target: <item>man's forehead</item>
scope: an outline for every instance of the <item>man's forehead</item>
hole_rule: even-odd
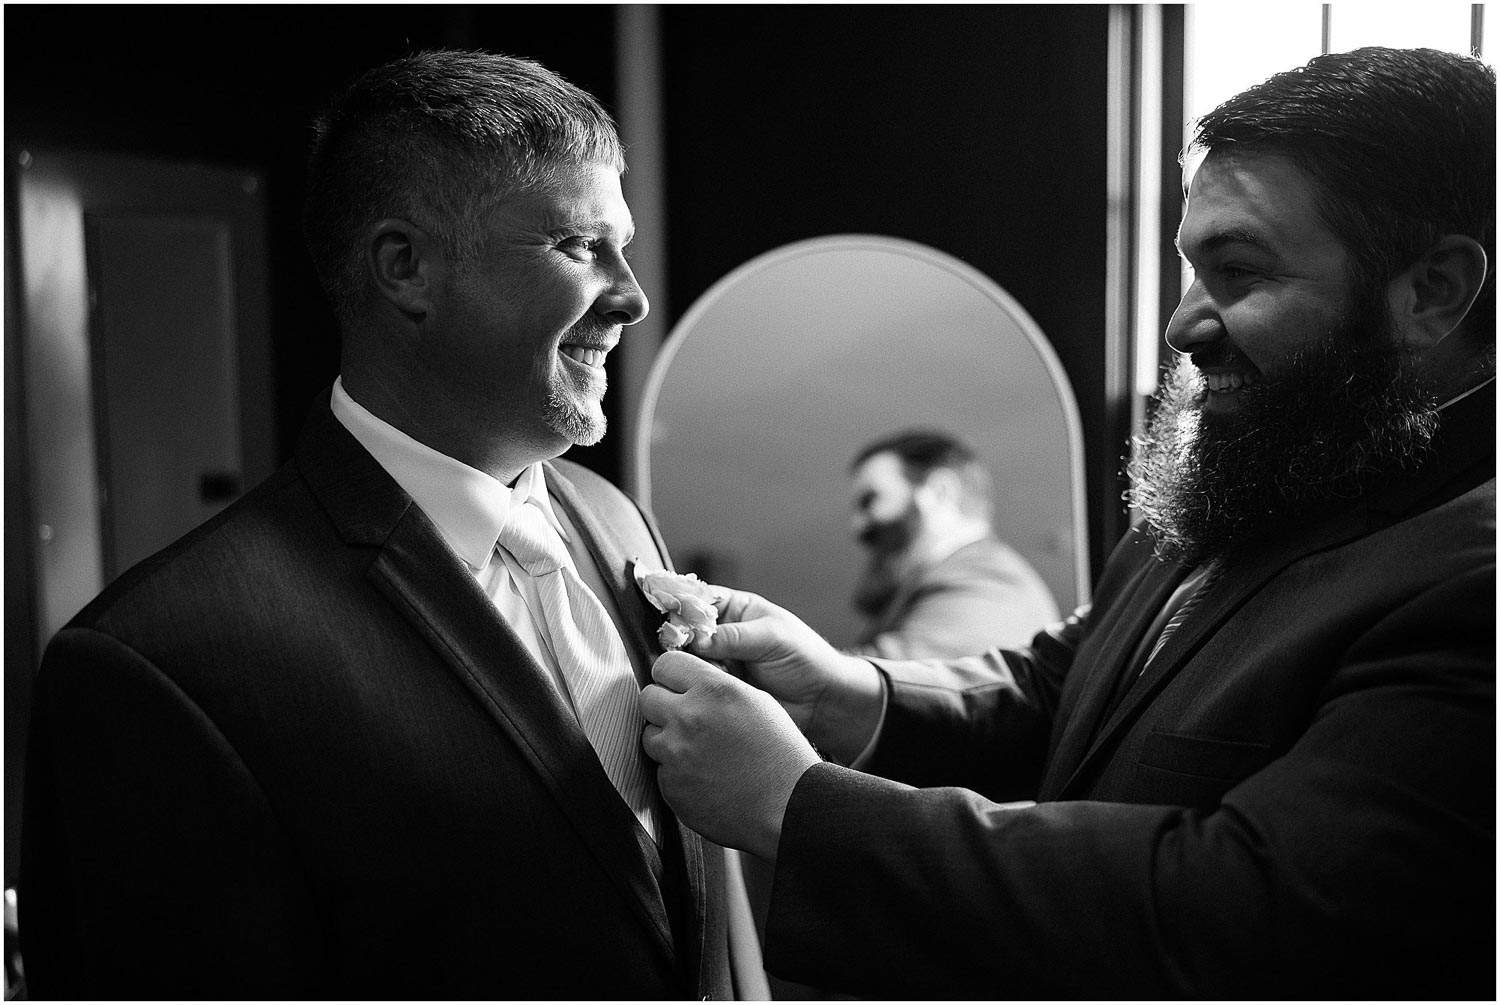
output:
[[[576,165],[560,165],[549,171],[535,184],[518,190],[501,204],[526,213],[547,229],[575,228],[582,230],[608,232],[627,241],[634,234],[634,221],[621,189],[619,173],[609,164],[580,164]]]
[[[1227,244],[1249,245],[1287,253],[1312,245],[1321,246],[1338,242],[1323,222],[1318,208],[1316,184],[1288,157],[1272,154],[1214,152],[1199,162],[1188,187],[1186,210],[1178,234],[1179,250],[1205,252]]]
[[[893,451],[881,451],[871,455],[859,464],[855,472],[856,481],[884,480],[895,477],[904,479],[904,468],[899,457]]]

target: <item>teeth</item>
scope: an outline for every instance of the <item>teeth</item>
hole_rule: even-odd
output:
[[[1205,382],[1209,389],[1216,392],[1230,392],[1237,391],[1251,382],[1240,373],[1233,372],[1204,374]]]
[[[560,351],[572,359],[583,364],[596,367],[602,365],[606,355],[606,351],[573,345],[566,345],[561,347]]]

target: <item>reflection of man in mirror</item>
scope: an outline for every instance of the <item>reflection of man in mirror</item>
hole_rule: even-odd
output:
[[[1042,627],[1059,619],[1054,599],[1039,575],[1019,554],[996,538],[992,525],[992,476],[969,448],[949,434],[914,429],[885,437],[861,449],[852,465],[852,530],[870,554],[869,564],[855,591],[854,605],[869,619],[854,651],[893,659],[966,655],[993,647],[1023,645]]]

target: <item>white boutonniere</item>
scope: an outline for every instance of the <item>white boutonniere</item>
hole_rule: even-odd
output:
[[[718,605],[726,599],[724,591],[703,582],[696,575],[643,570],[637,561],[634,568],[634,577],[639,588],[657,610],[668,616],[658,631],[658,640],[664,649],[677,649],[695,640],[702,641],[712,638],[717,626]]]

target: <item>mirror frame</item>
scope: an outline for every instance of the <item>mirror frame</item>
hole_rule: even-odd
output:
[[[730,288],[767,270],[803,256],[841,250],[875,250],[914,258],[954,276],[993,302],[1023,332],[1050,374],[1064,414],[1074,538],[1074,578],[1079,607],[1090,602],[1089,556],[1082,423],[1073,390],[1057,354],[1029,313],[1006,291],[992,279],[956,257],[917,242],[880,235],[840,234],[799,240],[756,256],[715,282],[681,317],[664,341],[652,365],[637,413],[633,451],[636,499],[647,512],[652,513],[652,475],[651,454],[656,406],[673,360],[687,337]]]

